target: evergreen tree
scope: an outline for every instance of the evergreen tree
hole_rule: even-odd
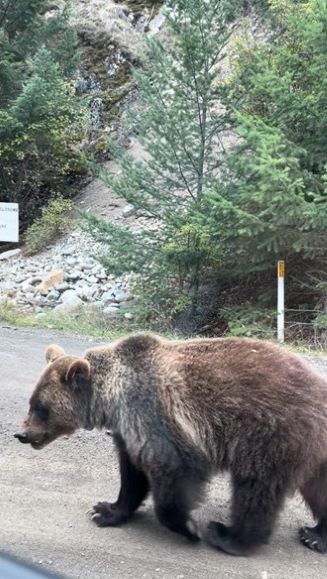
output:
[[[49,5],[48,0],[0,0],[0,176],[1,200],[21,202],[20,213],[22,225],[27,225],[52,193],[65,189],[65,180],[71,173],[84,171],[82,159],[77,147],[82,135],[81,125],[88,118],[85,104],[75,96],[71,74],[76,64],[76,36],[68,21],[67,10],[50,17],[43,16]]]
[[[206,236],[198,232],[190,217],[206,190],[212,187],[217,177],[224,152],[222,138],[229,126],[229,112],[223,105],[226,94],[223,79],[222,61],[233,29],[232,22],[237,3],[229,0],[168,0],[165,9],[170,40],[164,47],[158,39],[148,41],[148,51],[140,67],[134,73],[142,103],[141,111],[131,111],[130,118],[131,127],[144,148],[144,161],[137,161],[112,143],[111,149],[121,169],[121,175],[110,174],[100,171],[101,176],[114,191],[136,206],[146,216],[153,217],[161,223],[161,227],[156,233],[130,234],[93,217],[88,218],[90,231],[110,245],[106,260],[109,267],[139,270],[151,266],[151,278],[157,273],[157,281],[151,290],[158,295],[158,284],[166,285],[170,275],[178,276],[180,283],[186,282],[192,290],[196,302],[201,269],[206,266],[207,249]],[[121,238],[125,243],[129,234],[129,244],[122,261],[121,257]],[[163,269],[168,273],[163,278]]]
[[[180,282],[174,300],[181,307],[186,304],[181,289],[192,287],[195,296],[199,280],[217,279],[218,283],[233,286],[255,278],[257,286],[270,275],[275,276],[276,260],[282,258],[287,260],[289,303],[296,305],[323,299],[327,254],[326,224],[327,220],[326,110],[327,6],[323,1],[270,0],[266,12],[267,34],[263,42],[245,39],[237,45],[232,76],[226,79],[222,75],[221,62],[230,33],[231,4],[199,2],[169,2],[168,16],[172,39],[167,49],[156,41],[150,43],[149,52],[142,69],[135,72],[145,106],[132,122],[146,150],[145,162],[137,162],[113,147],[123,172],[117,177],[110,175],[104,176],[111,187],[143,211],[161,221],[162,227],[157,233],[145,232],[134,235],[91,217],[90,228],[111,248],[105,259],[110,267],[149,271],[144,290],[165,307],[167,281],[174,275]],[[228,130],[234,132],[234,143],[225,150],[221,145]],[[265,304],[272,305],[268,298],[272,293],[266,292]],[[155,313],[160,316],[160,306]]]
[[[258,272],[275,272],[276,259],[286,259],[288,274],[288,298],[293,305],[310,301],[314,293],[319,302],[326,273],[327,257],[327,221],[326,156],[327,152],[326,111],[327,7],[326,2],[285,0],[274,0],[271,4],[268,23],[272,30],[265,41],[256,43],[245,41],[239,45],[234,76],[229,83],[231,104],[239,108],[234,118],[234,131],[239,137],[236,144],[226,157],[226,164],[218,182],[206,196],[198,210],[197,220],[215,243],[219,279],[239,280]]]

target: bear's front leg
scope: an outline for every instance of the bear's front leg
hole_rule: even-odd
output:
[[[135,467],[132,463],[126,450],[125,444],[122,438],[118,435],[114,435],[115,442],[119,457],[120,472],[121,480],[121,487],[117,501],[113,503],[104,502],[100,502],[95,505],[92,510],[92,519],[99,527],[112,526],[119,526],[129,520],[134,512],[142,503],[149,491],[149,484],[146,475]]]

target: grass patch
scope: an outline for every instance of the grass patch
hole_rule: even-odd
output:
[[[8,302],[0,302],[0,323],[18,327],[42,328],[71,333],[77,335],[91,337],[100,340],[114,340],[134,332],[149,331],[149,329],[137,322],[126,320],[121,316],[113,316],[105,315],[99,308],[90,306],[83,306],[72,308],[68,308],[60,312],[51,310],[46,311],[40,316],[22,312],[13,305]],[[287,350],[301,354],[306,354],[323,357],[327,355],[327,350],[324,344],[304,343],[286,343],[283,345]],[[174,334],[174,332],[161,332],[158,329],[158,333],[168,338],[175,339],[183,339],[183,336]]]
[[[137,322],[124,319],[122,315],[113,316],[104,314],[102,310],[96,307],[88,306],[84,305],[70,309],[65,309],[60,312],[50,311],[46,312],[42,317],[37,319],[39,327],[44,327],[61,331],[66,331],[71,332],[77,335],[84,335],[98,339],[111,340],[117,339],[132,333],[146,331],[150,331],[149,328]],[[176,335],[172,332],[160,332],[164,337],[177,339],[182,337]]]
[[[119,317],[107,316],[98,308],[90,306],[82,306],[75,308],[66,309],[59,312],[51,311],[47,311],[42,317],[38,317],[37,320],[40,326],[61,331],[68,331],[78,335],[86,335],[98,339],[115,339],[134,331],[138,331],[141,329],[136,327],[130,322]]]
[[[61,311],[48,310],[40,315],[31,314],[23,312],[8,302],[0,302],[0,323],[18,327],[43,328],[71,333],[77,335],[83,335],[101,340],[110,340],[117,339],[133,332],[145,331],[148,329],[133,321],[126,320],[121,316],[114,316],[106,315],[98,308],[90,306],[83,306],[72,308],[67,308]]]
[[[0,301],[0,322],[5,323],[9,325],[21,327],[38,327],[38,320],[33,316],[20,311],[16,307],[10,303],[6,301]]]
[[[312,355],[316,356],[327,357],[327,348],[325,344],[321,343],[316,343],[298,342],[296,343],[285,343],[284,346],[286,349],[295,353]]]

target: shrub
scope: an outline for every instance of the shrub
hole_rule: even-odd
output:
[[[269,338],[273,338],[276,332],[275,328],[276,320],[276,311],[253,306],[249,304],[246,304],[221,310],[221,315],[226,322],[227,322],[228,334],[235,337],[246,337]]]
[[[71,201],[60,196],[58,196],[50,201],[46,206],[42,208],[41,214],[28,229],[25,235],[25,246],[24,250],[26,254],[31,255],[43,249],[67,228],[71,220],[66,214],[73,206]]]

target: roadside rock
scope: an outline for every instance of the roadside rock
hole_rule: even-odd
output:
[[[0,261],[0,293],[3,298],[14,305],[18,305],[20,310],[38,313],[52,309],[59,311],[84,304],[102,311],[106,308],[110,308],[110,313],[119,311],[119,305],[130,299],[129,287],[133,282],[133,276],[128,273],[117,277],[106,270],[92,255],[99,255],[103,249],[99,243],[91,237],[88,233],[78,228],[58,240],[55,244],[36,255],[28,256],[18,253],[16,258],[11,260],[7,259]]]
[[[132,321],[134,319],[134,315],[131,313],[127,312],[124,314],[124,318],[129,321]]]
[[[101,301],[105,306],[115,301],[114,296],[114,292],[113,290],[109,290],[109,291],[104,292],[101,297]]]
[[[60,292],[54,289],[52,289],[47,296],[47,299],[51,301],[56,301],[58,300],[60,296]]]
[[[98,288],[96,286],[92,286],[84,285],[86,286],[79,287],[76,291],[77,294],[80,299],[87,301],[92,301],[92,299],[96,293]]]
[[[111,305],[107,307],[103,310],[103,314],[112,316],[119,315],[119,307],[114,305]]]
[[[10,258],[19,256],[21,254],[21,250],[20,248],[16,248],[18,249],[9,250],[0,254],[0,260],[2,261],[10,259]]]
[[[58,271],[53,271],[43,279],[43,281],[36,288],[42,296],[43,295],[47,295],[50,289],[56,285],[61,284],[64,280],[64,274],[63,270],[56,270]]]
[[[136,209],[134,205],[130,204],[128,204],[123,208],[122,213],[123,217],[126,218],[130,217],[136,213]]]
[[[60,299],[61,299],[62,304],[66,306],[75,306],[82,305],[83,303],[82,299],[78,296],[76,291],[72,289],[70,289],[63,292]]]
[[[69,272],[65,274],[65,278],[73,282],[79,280],[81,277],[81,272],[80,272],[76,270],[76,271]]]
[[[74,246],[67,246],[62,249],[62,256],[66,257],[67,256],[71,256],[75,254],[76,252],[76,247]]]
[[[128,298],[128,296],[126,292],[122,289],[115,289],[113,293],[114,295],[114,301],[118,303],[120,303],[126,301]]]
[[[70,288],[69,284],[66,282],[64,282],[54,286],[54,289],[61,293]]]
[[[30,281],[26,281],[21,284],[21,288],[22,292],[27,293],[25,292],[30,292],[34,293],[36,290],[35,286],[30,283]]]

